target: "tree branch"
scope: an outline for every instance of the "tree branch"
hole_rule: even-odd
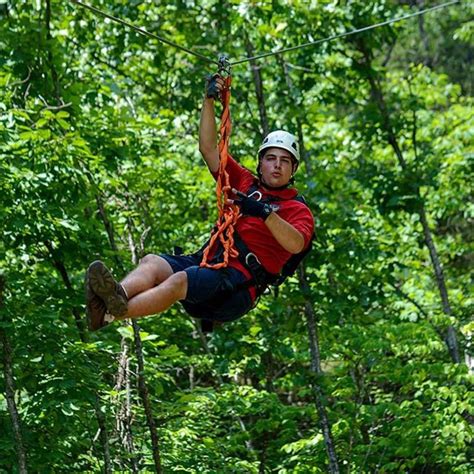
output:
[[[372,57],[370,51],[367,49],[363,38],[357,38],[357,44],[363,55],[367,78],[370,84],[372,101],[377,105],[382,118],[382,125],[387,137],[388,142],[392,147],[398,159],[399,164],[403,171],[408,171],[408,167],[398,143],[398,139],[393,130],[389,111],[385,102],[384,97],[380,83],[372,68]],[[423,231],[424,241],[429,251],[430,256],[442,304],[443,311],[446,315],[451,316],[452,312],[450,304],[444,275],[436,247],[434,243],[427,219],[425,205],[420,195],[419,185],[415,187],[419,198],[419,205],[417,211]],[[456,333],[453,326],[449,325],[446,332],[445,340],[451,359],[456,363],[460,363],[460,359]]]
[[[48,60],[51,72],[51,76],[55,94],[57,102],[62,103],[61,93],[58,73],[54,64],[54,60],[52,52],[51,41],[52,41],[51,28],[51,0],[46,0],[45,25],[46,23],[46,33],[48,56]]]
[[[253,59],[249,63],[251,68],[254,81],[255,90],[256,94],[260,117],[260,121],[262,128],[262,138],[269,133],[269,126],[266,108],[263,88],[263,84],[260,67]],[[245,40],[245,45],[248,56],[250,57],[254,56],[254,48],[249,38],[246,35]]]
[[[0,340],[3,350],[3,368],[5,384],[5,396],[10,417],[12,424],[15,441],[15,448],[18,460],[18,467],[20,474],[27,474],[27,458],[24,446],[21,427],[21,422],[15,399],[15,384],[13,372],[12,350],[7,332],[5,327],[0,326]],[[5,283],[4,277],[0,274],[0,311],[3,311],[3,303]]]
[[[135,347],[135,354],[137,358],[138,370],[138,386],[140,397],[142,401],[150,434],[152,447],[152,453],[155,469],[158,474],[162,474],[161,458],[159,442],[155,419],[153,413],[148,389],[145,378],[143,347],[140,335],[140,328],[136,320],[132,319],[131,323],[132,323]],[[129,246],[131,246],[132,258],[132,262],[134,266],[138,265],[138,257],[136,251],[136,245],[133,240],[132,229],[130,221],[129,220],[128,233]]]
[[[321,367],[321,361],[316,321],[316,316],[311,302],[307,296],[311,292],[306,279],[305,268],[303,262],[298,268],[298,278],[300,283],[300,287],[305,297],[305,304],[304,311],[306,317],[311,357],[311,370],[317,378],[313,384],[313,389],[316,407],[318,412],[320,423],[324,438],[327,453],[329,460],[329,473],[334,474],[339,474],[339,465],[332,435],[331,425],[327,415],[325,398],[318,382],[324,374]]]
[[[45,245],[49,253],[49,257],[53,266],[59,273],[67,290],[72,294],[74,290],[66,268],[63,262],[57,258],[56,253],[51,242],[49,241],[44,241],[44,245]],[[85,342],[86,340],[84,322],[80,312],[78,308],[74,306],[72,309],[72,311],[78,331],[81,342]]]

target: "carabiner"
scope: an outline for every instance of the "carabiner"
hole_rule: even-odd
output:
[[[223,53],[218,55],[218,74],[222,76],[223,75],[231,76],[231,64],[229,60],[229,57],[225,54]]]

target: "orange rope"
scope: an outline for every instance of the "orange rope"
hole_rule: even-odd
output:
[[[205,248],[200,266],[214,269],[225,268],[228,264],[229,257],[237,257],[238,253],[234,245],[234,227],[240,216],[240,210],[238,206],[234,204],[228,204],[227,202],[231,188],[229,181],[229,176],[226,170],[227,161],[230,156],[229,151],[229,141],[232,128],[229,103],[230,103],[230,95],[231,77],[229,74],[224,81],[224,87],[220,94],[220,98],[223,108],[221,116],[219,148],[219,155],[220,161],[216,189],[218,211],[219,213],[216,229],[211,236],[208,246]],[[208,254],[219,238],[224,250],[223,255],[223,260],[221,263],[213,264],[208,263]]]

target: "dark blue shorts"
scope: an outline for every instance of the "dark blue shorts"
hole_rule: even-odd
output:
[[[199,266],[201,259],[194,255],[182,255],[176,256],[164,254],[160,254],[170,265],[174,273],[181,271],[186,271],[188,282],[188,288],[186,298],[181,302],[185,310],[193,317],[223,322],[235,320],[247,313],[254,306],[248,288],[238,288],[238,285],[246,281],[245,275],[233,268],[216,269],[203,268]]]

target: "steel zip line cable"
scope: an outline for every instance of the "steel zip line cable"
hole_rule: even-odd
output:
[[[428,12],[443,8],[460,2],[460,0],[453,0],[453,1],[442,4],[399,17],[365,27],[347,32],[330,36],[325,38],[295,46],[286,48],[271,52],[265,53],[251,57],[249,57],[236,61],[231,62],[230,65],[233,66],[247,62],[275,55],[283,54],[284,53],[330,41],[347,36],[370,30],[393,23],[424,14]]]
[[[143,35],[150,37],[173,47],[188,53],[208,62],[214,64],[219,65],[218,61],[209,58],[203,55],[185,47],[179,45],[161,36],[151,33],[144,29],[136,26],[119,18],[113,16],[97,8],[90,5],[84,3],[78,0],[71,0],[72,2],[93,12],[111,20],[117,23],[121,24],[130,28],[138,32]]]
[[[458,0],[454,0],[448,2],[395,18],[361,28],[334,35],[311,42],[266,53],[264,53],[228,63],[231,67],[237,65],[250,61],[281,54],[319,44],[370,30],[414,17],[422,15],[429,12],[444,8],[461,2]],[[177,44],[165,38],[149,32],[132,24],[104,12],[97,8],[77,0],[70,0],[74,3],[102,16],[132,29],[144,35],[160,41],[166,44],[188,53],[208,62],[221,66],[220,62],[209,58],[201,54]]]

